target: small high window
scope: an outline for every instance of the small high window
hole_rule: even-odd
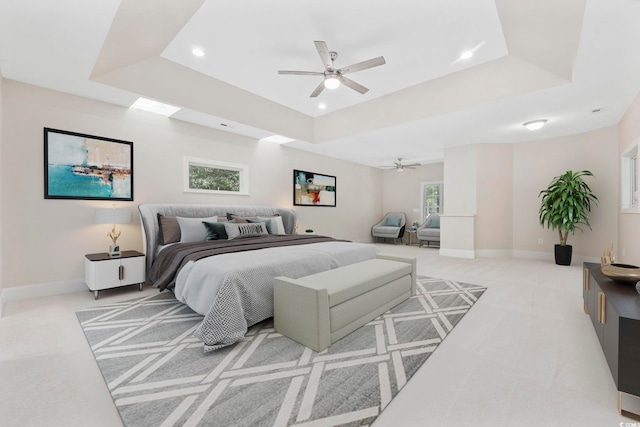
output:
[[[248,165],[220,162],[211,160],[188,157],[184,157],[184,192],[196,192],[218,194],[227,194],[248,195]]]

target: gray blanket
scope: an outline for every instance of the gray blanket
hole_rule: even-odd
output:
[[[189,262],[216,255],[276,247],[334,241],[343,241],[324,236],[310,235],[268,235],[256,237],[231,240],[213,240],[209,241],[177,244],[165,248],[158,254],[149,274],[149,281],[161,290],[174,288],[177,275],[182,268]]]

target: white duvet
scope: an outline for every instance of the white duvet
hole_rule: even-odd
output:
[[[212,350],[229,345],[242,340],[249,326],[273,316],[273,291],[272,278],[279,276],[298,278],[346,265],[374,258],[378,252],[374,245],[369,244],[348,242],[325,242],[293,246],[271,248],[212,256],[188,263],[180,270],[176,279],[174,291],[177,299],[205,317],[195,334],[199,338],[205,343],[205,350]]]

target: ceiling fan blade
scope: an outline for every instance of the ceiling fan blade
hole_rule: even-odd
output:
[[[343,75],[345,74],[363,70],[367,69],[386,64],[386,62],[383,56],[378,57],[358,63],[345,67],[339,69],[338,72]]]
[[[344,84],[346,86],[362,94],[366,93],[369,89],[359,84],[354,81],[343,76],[339,76],[338,79],[339,77],[340,82]]]
[[[322,41],[314,41],[315,46],[322,61],[324,65],[327,70],[333,72],[334,70],[333,62],[330,55],[326,42]]]
[[[294,71],[282,70],[278,70],[278,74],[285,75],[319,75],[321,76],[325,74],[321,72],[305,71]]]
[[[403,165],[405,167],[413,168],[418,166],[422,166],[420,165],[422,164],[415,163],[411,164]]]
[[[320,82],[320,83],[311,94],[310,97],[316,97],[323,91],[325,87],[324,84],[324,80]]]

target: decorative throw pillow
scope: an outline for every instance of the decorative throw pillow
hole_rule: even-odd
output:
[[[236,223],[247,223],[249,219],[259,219],[255,216],[244,217],[236,214],[231,213],[227,213],[227,219],[230,220],[235,220]]]
[[[400,227],[401,223],[401,218],[399,217],[387,217],[384,226]]]
[[[181,237],[180,240],[181,243],[192,242],[205,241],[207,237],[207,229],[201,224],[205,221],[210,222],[217,222],[217,216],[206,218],[196,218],[176,217],[180,228]]]
[[[207,235],[206,240],[227,240],[228,238],[224,224],[227,223],[232,223],[235,221],[228,221],[210,222],[202,221],[207,231]]]
[[[440,219],[438,216],[437,218],[433,218],[430,222],[427,228],[440,228]]]
[[[258,216],[258,220],[270,220],[271,230],[268,230],[270,234],[281,235],[285,235],[286,233],[283,223],[282,217],[280,215],[276,215],[272,217],[268,217]]]
[[[267,218],[263,219],[247,219],[248,224],[249,223],[264,223],[268,234],[274,234],[273,231],[272,226],[271,219]]]
[[[163,214],[157,213],[159,228],[159,244],[162,245],[179,242],[181,237],[179,224],[176,217],[172,217],[161,215]]]
[[[266,227],[264,223],[242,223],[238,224],[234,223],[223,223],[226,232],[229,240],[239,238],[255,237],[268,234]]]

